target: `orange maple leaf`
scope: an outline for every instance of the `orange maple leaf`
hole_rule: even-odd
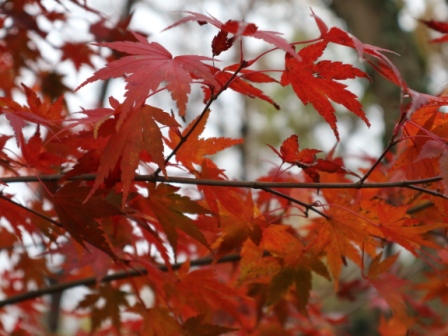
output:
[[[411,218],[406,212],[408,208],[407,206],[398,207],[396,206],[391,206],[386,203],[378,204],[378,208],[377,212],[380,225],[377,227],[382,233],[384,238],[400,245],[417,257],[418,257],[416,249],[425,246],[436,249],[440,248],[437,244],[424,235],[427,232],[440,228],[448,226],[448,224],[443,222],[427,223]]]
[[[239,249],[244,242],[249,238],[256,244],[259,245],[262,237],[262,228],[266,226],[267,224],[254,202],[250,191],[243,200],[243,197],[239,203],[239,213],[232,213],[221,207],[220,211],[219,222],[220,226],[222,229],[222,234],[215,243],[218,247],[217,257],[227,254],[235,249]]]
[[[318,233],[312,246],[316,247],[318,251],[325,251],[327,260],[327,264],[334,280],[335,291],[339,285],[338,280],[343,265],[346,264],[346,257],[355,262],[360,268],[363,263],[358,248],[365,250],[370,255],[376,255],[376,248],[381,244],[371,236],[377,237],[381,234],[377,227],[366,219],[359,215],[359,209],[354,209],[348,204],[343,204],[339,205],[333,204],[326,213],[329,218],[318,218],[315,222]]]
[[[392,274],[387,272],[396,261],[398,257],[398,253],[381,261],[382,253],[381,253],[372,260],[366,278],[386,301],[389,305],[392,311],[400,318],[406,318],[406,305],[402,295],[398,289],[408,283]]]
[[[231,146],[242,143],[243,139],[233,139],[221,137],[219,138],[214,137],[205,139],[199,138],[204,129],[210,113],[208,109],[199,121],[194,129],[176,153],[176,160],[181,163],[190,170],[194,170],[193,164],[201,164],[205,156],[214,154]],[[167,144],[170,148],[174,149],[181,139],[179,135],[174,131],[170,130]],[[184,137],[196,123],[200,116],[198,116],[186,127],[182,133]]]
[[[199,269],[188,272],[189,263],[187,261],[181,268],[178,273],[178,277],[177,281],[170,282],[165,285],[166,291],[170,298],[169,300],[180,314],[186,319],[195,316],[204,314],[209,317],[212,317],[211,312],[219,311],[236,320],[242,322],[244,317],[239,312],[238,305],[241,300],[239,292],[226,284],[219,281],[214,270],[208,269]]]
[[[187,197],[175,193],[179,189],[166,184],[159,184],[156,186],[149,182],[148,187],[149,197],[144,199],[140,198],[141,206],[146,207],[146,211],[152,211],[162,229],[165,234],[175,253],[177,252],[177,246],[178,234],[177,230],[181,230],[191,237],[205,246],[210,250],[209,245],[204,235],[195,224],[194,220],[184,214],[205,214],[209,212],[196,202]]]

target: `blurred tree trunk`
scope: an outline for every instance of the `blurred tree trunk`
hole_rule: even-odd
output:
[[[388,55],[400,71],[405,82],[413,89],[421,92],[427,90],[426,62],[419,52],[417,44],[411,33],[404,32],[400,27],[398,20],[401,7],[400,1],[386,0],[364,0],[360,1],[346,0],[333,0],[330,6],[337,16],[346,21],[349,31],[363,42],[391,50],[402,56],[392,54]],[[371,93],[370,97],[376,97],[377,102],[384,111],[385,133],[383,139],[385,143],[390,139],[394,121],[398,117],[400,100],[398,87],[388,82],[376,72],[370,72],[373,82],[370,87]]]

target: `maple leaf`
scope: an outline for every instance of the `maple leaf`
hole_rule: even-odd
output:
[[[376,204],[373,202],[368,202],[371,207],[377,206],[377,212],[379,221],[381,224],[378,228],[381,232],[383,238],[396,243],[400,245],[417,257],[416,249],[425,246],[434,248],[438,248],[437,244],[425,237],[425,233],[439,228],[446,227],[448,224],[442,222],[428,223],[420,223],[420,221],[411,217],[406,213],[408,208],[407,206],[391,206],[384,202]],[[363,205],[367,203],[366,201]]]
[[[217,56],[223,52],[224,51],[228,50],[232,46],[235,39],[234,37],[230,38],[226,37],[228,36],[228,32],[221,30],[220,30],[218,34],[213,38],[212,43],[212,50],[213,56]]]
[[[266,304],[275,304],[285,294],[292,284],[294,284],[296,289],[295,292],[297,307],[302,314],[307,315],[307,308],[306,310],[312,287],[312,278],[311,271],[313,271],[329,280],[331,279],[327,269],[321,260],[311,253],[298,254],[301,255],[293,262],[297,265],[291,265],[283,268],[272,278],[267,295]]]
[[[187,318],[192,318],[197,319],[190,322],[192,327],[198,324],[198,315],[204,315],[208,317],[207,321],[202,319],[200,324],[209,323],[210,318],[214,315],[209,312],[220,311],[237,321],[241,321],[243,318],[240,313],[238,307],[241,301],[239,293],[227,284],[220,281],[213,270],[209,269],[202,269],[194,270],[190,272],[186,269],[181,269],[178,274],[178,279],[174,282],[166,284],[166,289],[172,303],[174,304],[179,312]],[[185,263],[187,267],[189,263]]]
[[[242,21],[232,20],[228,20],[225,24],[212,16],[207,16],[196,12],[186,11],[189,15],[179,20],[163,30],[167,30],[184,23],[191,21],[195,21],[200,24],[209,23],[221,30],[220,35],[212,44],[212,48],[214,51],[219,53],[228,49],[227,45],[230,44],[229,48],[233,42],[239,38],[245,36],[264,40],[266,42],[275,45],[276,47],[285,51],[296,57],[294,49],[291,46],[285,39],[280,36],[281,34],[277,32],[271,31],[260,30],[255,24]],[[230,39],[226,39],[227,37],[226,32],[235,35]]]
[[[401,318],[396,316],[392,316],[392,317],[386,320],[386,319],[382,314],[380,317],[380,322],[378,327],[378,331],[380,336],[403,335],[407,335],[409,332],[409,328],[412,324],[407,323]]]
[[[102,198],[102,195],[98,194],[93,196],[85,203],[84,200],[90,191],[90,187],[84,186],[80,186],[80,180],[66,184],[55,194],[53,199],[55,210],[58,215],[61,224],[80,245],[85,247],[84,241],[88,242],[104,252],[110,255],[113,259],[117,259],[117,256],[113,250],[108,238],[96,219],[120,214],[120,210]]]
[[[290,137],[284,140],[280,148],[280,153],[272,146],[268,145],[282,160],[284,162],[293,164],[297,164],[305,167],[312,164],[316,162],[316,154],[321,152],[320,150],[312,149],[307,149],[299,150],[299,144],[297,135],[291,135]]]
[[[51,272],[48,268],[45,258],[41,257],[37,258],[31,258],[26,251],[20,254],[20,258],[17,262],[17,267],[23,270],[23,277],[27,286],[30,282],[32,283],[34,282],[37,286],[41,287],[46,285],[45,277],[51,276]]]
[[[159,184],[155,186],[149,183],[148,187],[149,195],[148,199],[142,201],[143,205],[147,204],[157,218],[175,253],[177,253],[177,243],[178,235],[177,230],[181,230],[194,239],[210,249],[209,245],[204,235],[195,224],[193,220],[184,214],[205,214],[209,212],[188,197],[176,194],[178,188],[165,184]]]
[[[110,25],[110,21],[105,18],[101,17],[98,21],[90,26],[89,32],[95,36],[95,41],[132,41],[134,38],[132,33],[129,29],[129,25],[133,19],[134,11],[128,15],[124,17],[118,22],[112,26]],[[147,35],[140,31],[136,31],[141,35],[147,37]]]
[[[49,128],[63,120],[63,96],[59,97],[54,103],[50,104],[44,103],[32,89],[23,84],[22,85],[26,96],[27,102],[29,106],[22,106],[10,98],[6,97],[0,97],[0,111],[5,114],[6,118],[9,122],[14,132],[18,147],[24,144],[22,130],[26,126],[26,122],[30,122],[45,126]]]
[[[336,80],[350,79],[358,77],[363,78],[370,78],[367,74],[349,64],[344,64],[341,62],[334,62],[326,60],[314,63],[323,53],[328,44],[325,40],[308,46],[302,49],[298,53],[301,59],[300,61],[288,54],[285,55],[285,70],[282,75],[281,80],[281,84],[285,86],[290,84],[297,95],[306,106],[310,102],[332,128],[337,139],[339,142],[339,135],[336,123],[335,110],[330,101],[331,100],[342,105],[359,117],[370,127],[370,124],[365,115],[361,104],[356,100],[356,96],[351,92],[346,89],[347,85],[337,82]]]
[[[321,34],[320,38],[326,41],[346,46],[354,49],[360,58],[365,60],[377,71],[387,79],[398,86],[406,90],[408,89],[407,85],[401,77],[400,73],[396,66],[383,54],[384,52],[393,53],[392,51],[367,44],[362,43],[361,41],[354,36],[337,27],[328,28],[321,18],[319,17],[312,11],[312,16],[315,20]],[[367,56],[373,57],[373,60],[369,59]]]
[[[163,151],[164,149],[161,131],[156,123],[157,122],[170,127],[177,127],[180,125],[169,114],[157,108],[147,105],[145,105],[137,109],[133,109],[128,117],[117,132],[115,128],[109,127],[109,132],[114,132],[110,136],[100,160],[96,179],[88,198],[95,192],[109,175],[115,168],[118,162],[120,163],[121,176],[121,180],[123,184],[123,207],[127,198],[135,172],[140,162],[140,156],[142,151],[146,151],[166,175]],[[116,109],[120,110],[121,106],[115,100],[110,101]],[[107,130],[107,124],[102,127]]]
[[[103,321],[111,319],[116,331],[120,330],[121,323],[120,316],[120,307],[128,307],[129,305],[126,297],[128,294],[121,290],[115,288],[109,284],[104,284],[98,288],[96,292],[88,294],[78,304],[77,308],[91,308],[91,333],[95,332],[101,325]],[[101,299],[104,300],[104,304],[99,305],[98,303]]]
[[[240,254],[241,258],[240,265],[240,271],[237,282],[237,286],[241,286],[242,284],[255,283],[269,283],[273,276],[279,272],[281,268],[279,260],[272,256],[265,256],[262,247],[256,245],[251,239],[247,239],[242,246]]]
[[[252,214],[250,207],[245,207],[247,203],[252,201],[248,199],[245,191],[238,188],[227,187],[223,186],[212,186],[202,185],[197,187],[203,194],[206,205],[216,218],[219,224],[221,215],[226,216],[230,214],[235,217],[239,217],[239,214],[248,213]],[[226,180],[227,178],[224,174],[224,170],[219,169],[214,162],[206,158],[201,162],[201,172],[194,171],[195,176],[198,178],[217,180]]]
[[[282,142],[279,153],[274,147],[268,145],[282,160],[284,162],[292,164],[302,168],[305,173],[315,182],[320,182],[320,176],[318,171],[333,173],[349,174],[360,177],[358,175],[344,168],[340,163],[333,160],[325,159],[317,159],[316,154],[320,153],[320,150],[312,149],[307,149],[299,150],[298,135],[292,135]]]
[[[326,251],[327,264],[334,281],[334,287],[337,292],[339,284],[338,279],[343,265],[346,265],[346,258],[349,258],[361,267],[362,261],[359,251],[356,246],[371,255],[376,255],[376,248],[381,244],[373,237],[382,237],[381,232],[373,221],[360,215],[360,209],[349,204],[350,200],[338,199],[333,200],[341,204],[332,204],[326,213],[329,218],[319,218],[315,222],[318,233],[314,240],[318,252]]]
[[[38,127],[34,135],[26,143],[22,135],[20,135],[20,143],[22,143],[22,151],[23,159],[27,167],[32,168],[36,168],[45,173],[54,173],[57,167],[62,166],[60,165],[66,161],[66,159],[62,157],[49,152],[43,149],[43,142],[40,133],[40,128]]]
[[[305,308],[309,298],[309,294],[311,289],[311,271],[300,268],[296,269],[288,268],[283,268],[273,277],[268,294],[266,301],[268,305],[275,304],[287,291],[293,283],[296,283],[296,287],[298,295],[298,303],[301,312],[305,312]]]
[[[67,42],[61,47],[62,55],[61,61],[70,59],[78,72],[83,64],[87,65],[93,68],[93,65],[91,61],[91,57],[95,54],[93,50],[86,45],[86,43],[73,43]]]
[[[185,116],[188,97],[193,78],[202,79],[207,85],[219,86],[209,69],[203,62],[214,60],[208,57],[193,55],[188,55],[173,57],[171,53],[158,43],[154,42],[149,43],[146,38],[134,32],[134,36],[138,42],[103,42],[96,45],[110,48],[130,55],[108,63],[106,67],[97,71],[94,75],[82,83],[76,90],[91,82],[124,76],[127,83],[125,97],[122,108],[122,114],[119,119],[117,126],[121,126],[125,118],[132,108],[138,108],[143,104],[150,93],[156,91],[162,82],[168,82],[166,87],[177,104],[180,116]]]
[[[438,299],[444,304],[448,304],[448,287],[446,283],[446,279],[448,278],[448,269],[445,269],[439,270],[433,270],[424,274],[425,279],[420,283],[413,286],[416,289],[421,290],[426,292],[423,297],[422,300],[426,302],[431,300]]]
[[[239,202],[238,213],[231,213],[221,209],[219,216],[219,223],[222,228],[222,234],[215,243],[218,247],[217,258],[228,253],[235,249],[239,249],[246,239],[250,238],[257,245],[260,243],[262,235],[262,228],[266,226],[264,219],[259,210],[254,204],[251,191],[245,196],[247,197]],[[232,210],[236,209],[234,206]]]
[[[61,267],[61,272],[62,274],[59,281],[93,275],[99,283],[105,277],[109,270],[114,263],[114,261],[108,254],[83,240],[85,246],[84,248],[78,244],[73,244],[72,240],[53,248],[49,249],[46,254],[50,255],[58,253],[65,256],[65,263]]]
[[[189,133],[191,128],[195,125],[197,125],[176,153],[176,157],[177,161],[183,164],[187,169],[194,170],[193,164],[201,164],[205,156],[214,154],[231,146],[242,143],[243,139],[233,139],[221,137],[216,139],[216,137],[204,139],[198,138],[204,130],[211,110],[207,110],[203,116],[199,116],[193,120],[191,122],[182,133],[182,137]],[[167,145],[173,150],[181,140],[178,134],[171,130],[169,131],[169,141],[167,141]]]
[[[439,32],[444,34],[444,35],[438,38],[432,39],[429,41],[432,43],[439,43],[448,42],[448,23],[446,22],[439,21],[433,20],[418,20],[423,23],[428,27]]]
[[[273,105],[277,110],[281,108],[273,99],[266,95],[265,95],[263,91],[255,87],[246,81],[247,80],[260,83],[277,82],[276,80],[269,76],[260,72],[251,70],[241,69],[239,75],[235,76],[234,71],[240,67],[232,65],[225,68],[222,71],[214,67],[211,67],[216,79],[221,85],[219,88],[221,88],[230,81],[227,87],[232,90],[245,95],[251,98],[259,98]],[[212,91],[208,86],[203,87],[204,95],[204,102],[208,101],[212,95]]]
[[[445,194],[448,194],[448,147],[446,141],[445,135],[448,129],[448,121],[444,121],[443,123],[432,127],[431,131],[419,126],[420,129],[419,134],[426,134],[428,138],[423,141],[419,139],[415,141],[423,145],[417,147],[419,150],[418,156],[414,160],[415,165],[419,165],[419,161],[424,160],[426,164],[431,164],[436,167],[438,166],[440,174],[443,178],[441,182],[443,186]],[[423,126],[430,126],[428,123]]]
[[[402,295],[399,290],[400,288],[404,286],[407,282],[390,273],[386,273],[389,269],[396,261],[398,257],[398,253],[381,261],[382,253],[379,253],[372,261],[366,278],[386,301],[392,310],[397,316],[402,318],[406,317],[406,306]]]

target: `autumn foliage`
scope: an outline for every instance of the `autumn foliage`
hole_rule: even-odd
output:
[[[174,56],[160,41],[128,29],[129,17],[111,26],[83,1],[71,1],[100,18],[89,28],[97,43],[60,43],[61,61],[71,62],[77,71],[86,66],[93,68],[92,58],[109,49],[107,63],[76,88],[81,91],[93,82],[124,78],[124,99],[108,96],[103,105],[69,112],[65,98],[74,92],[64,85],[61,76],[38,67],[43,55],[33,39],[46,40],[47,32],[38,27],[37,17],[51,22],[66,21],[65,13],[50,11],[37,0],[38,15],[32,16],[23,9],[28,1],[6,2],[0,6],[0,27],[5,30],[0,47],[2,133],[0,137],[1,182],[5,190],[0,196],[0,244],[2,263],[0,282],[0,331],[18,335],[45,335],[51,331],[42,317],[54,313],[55,296],[69,289],[87,285],[89,292],[79,297],[73,310],[58,313],[81,321],[73,335],[107,335],[337,335],[352,321],[351,313],[327,304],[326,296],[346,303],[363,297],[363,309],[375,314],[377,332],[382,335],[447,334],[448,274],[448,119],[443,110],[448,98],[415,91],[406,84],[388,56],[389,51],[364,43],[338,27],[330,28],[311,10],[316,26],[316,38],[305,41],[286,41],[279,32],[264,30],[254,23],[232,20],[223,22],[210,15],[190,12],[166,30],[180,29],[179,25],[196,23],[213,27],[216,36],[210,41],[210,56],[194,55]],[[365,69],[376,71],[401,89],[400,112],[392,135],[381,156],[362,158],[368,168],[348,169],[334,149],[329,152],[302,146],[300,134],[284,134],[281,146],[268,144],[276,158],[271,170],[251,181],[231,180],[213,158],[216,153],[243,143],[244,139],[203,136],[216,102],[226,90],[260,100],[282,113],[282,101],[276,101],[259,88],[261,84],[293,89],[298,104],[311,105],[332,130],[336,140],[340,140],[335,106],[352,113],[369,127],[370,123],[357,96],[351,91],[346,80],[360,78],[368,85],[370,78]],[[354,51],[360,61],[353,65],[324,58],[324,51],[334,43]],[[271,53],[284,58],[284,68],[257,69],[260,58]],[[171,112],[150,104],[150,98],[166,91],[171,98]],[[243,47],[248,39],[257,39],[267,45],[263,54],[251,54]],[[422,21],[426,25],[445,34],[432,42],[448,42],[448,23]],[[198,111],[188,102],[193,87],[202,89],[203,105]],[[408,260],[422,260],[422,269],[417,275],[407,273],[401,256]],[[230,49],[238,49],[240,61],[230,65],[217,59]],[[29,86],[17,81],[25,69],[32,69],[36,81]],[[22,202],[9,187],[19,185],[31,195]],[[340,276],[348,269],[351,277]]]

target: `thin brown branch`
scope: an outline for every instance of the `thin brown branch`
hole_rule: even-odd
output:
[[[282,193],[272,189],[268,188],[263,188],[262,190],[273,194],[288,200],[289,201],[298,204],[302,206],[306,209],[304,213],[307,218],[308,216],[308,211],[310,210],[318,214],[327,219],[329,219],[329,216],[318,210],[312,205],[301,201]]]
[[[0,199],[1,198],[6,201],[11,203],[16,206],[21,208],[26,211],[51,223],[61,228],[63,228],[62,224],[53,219],[38,212],[32,209],[22,205],[2,195],[0,195]]]
[[[431,190],[417,186],[413,185],[408,185],[404,187],[422,192],[425,193],[430,194],[434,196],[443,198],[448,199],[448,196],[445,195],[437,191],[433,190]]]
[[[408,214],[414,214],[421,211],[433,206],[434,206],[434,203],[432,202],[425,202],[425,203],[418,205],[408,209],[406,212]]]
[[[4,307],[8,305],[15,304],[28,300],[34,299],[46,295],[62,292],[68,289],[81,286],[89,286],[94,285],[98,282],[96,277],[91,277],[68,282],[59,283],[55,285],[40,289],[23,293],[18,295],[12,296],[1,301],[0,302],[0,308]],[[221,263],[236,262],[240,260],[241,256],[237,254],[230,254],[215,261],[213,257],[206,257],[191,261],[189,266],[196,267],[210,265],[214,263]],[[137,277],[147,275],[147,270],[142,268],[143,269],[136,269],[117,272],[106,276],[99,282],[105,283],[132,277]],[[179,269],[184,263],[177,263],[170,266],[174,270]],[[165,273],[168,269],[166,265],[159,265],[158,268]]]
[[[392,147],[397,143],[394,139],[394,137],[392,137],[388,144],[380,156],[379,156],[375,162],[370,168],[358,182],[358,184],[363,185],[365,180],[369,177],[374,170],[379,164],[383,159]]]
[[[149,175],[136,175],[134,178],[135,181],[160,182],[197,185],[249,188],[253,189],[276,188],[321,189],[366,189],[404,187],[421,184],[426,184],[440,181],[444,178],[438,176],[422,179],[391,182],[365,183],[359,185],[359,182],[347,183],[313,183],[291,182],[268,182],[246,181],[217,180],[170,176],[166,177]],[[54,175],[30,176],[8,177],[0,177],[0,182],[9,183],[22,183],[48,181],[59,181],[64,176],[61,174],[56,174]],[[68,180],[83,180],[88,181],[95,180],[96,174],[85,174],[70,178]]]

